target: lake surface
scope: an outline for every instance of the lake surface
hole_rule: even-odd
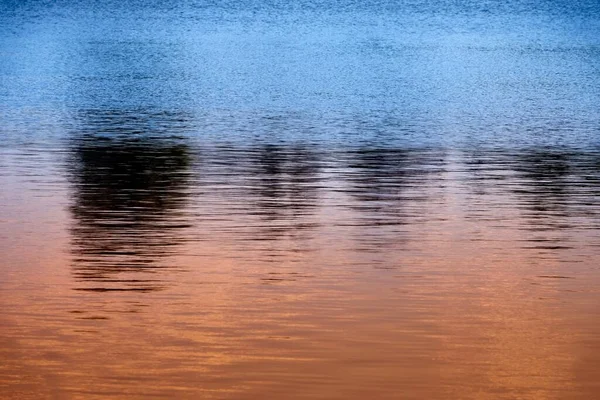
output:
[[[0,399],[591,399],[600,397],[600,20],[598,1],[455,1],[243,0],[237,2],[112,0],[10,1],[0,2]]]

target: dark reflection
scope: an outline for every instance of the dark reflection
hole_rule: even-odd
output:
[[[441,174],[445,168],[445,155],[443,151],[430,149],[422,149],[374,148],[370,147],[348,152],[344,155],[346,166],[345,170],[348,187],[343,190],[354,200],[348,204],[355,211],[358,219],[353,223],[360,227],[362,249],[379,252],[382,246],[389,245],[394,246],[404,238],[404,225],[431,218],[423,208],[426,204],[442,200],[435,197],[435,188],[441,186]],[[423,190],[433,183],[435,187]]]
[[[531,232],[524,247],[544,252],[553,252],[572,249],[574,224],[581,224],[576,228],[582,228],[585,224],[598,225],[597,214],[592,218],[591,212],[597,204],[598,188],[590,185],[590,181],[598,181],[600,171],[598,167],[598,152],[590,149],[586,151],[558,148],[543,148],[525,151],[516,155],[513,160],[513,167],[520,185],[513,189],[526,221],[526,229]],[[586,216],[585,219],[578,219],[582,210]]]
[[[561,226],[552,222],[567,216],[569,212],[568,208],[569,194],[571,183],[570,178],[571,170],[570,165],[576,155],[569,152],[550,149],[537,149],[516,154],[512,166],[519,179],[523,181],[523,186],[512,189],[526,209],[525,217],[532,220],[543,220],[539,223],[557,227]]]
[[[73,188],[71,211],[74,222],[71,231],[74,275],[79,282],[87,284],[77,289],[95,291],[130,290],[147,291],[159,289],[164,285],[159,275],[152,274],[168,266],[166,258],[182,240],[182,230],[188,226],[184,210],[189,182],[190,150],[184,139],[175,135],[183,131],[188,121],[187,116],[176,113],[154,113],[137,110],[131,113],[118,111],[91,111],[80,114],[81,127],[71,140],[69,170]]]
[[[229,143],[210,148],[204,147],[202,151],[201,170],[196,171],[198,176],[196,189],[202,194],[195,198],[194,209],[200,228],[193,240],[220,240],[219,247],[229,246],[226,256],[235,258],[238,263],[270,262],[275,268],[285,268],[300,261],[313,250],[310,242],[317,237],[319,224],[318,211],[323,205],[320,196],[323,191],[323,153],[318,147],[307,143],[289,143],[264,140],[246,146]],[[279,276],[266,278],[270,282],[281,281]],[[279,270],[270,272],[281,274],[287,273]]]
[[[600,190],[600,152],[596,149],[571,149],[555,147],[544,148],[484,151],[478,150],[467,153],[464,160],[468,173],[467,177],[473,196],[469,202],[470,218],[483,219],[493,211],[493,207],[511,207],[517,210],[522,221],[518,227],[527,233],[523,247],[543,251],[570,249],[571,236],[574,229],[595,229],[598,225],[598,197]],[[505,223],[511,223],[511,215],[504,215]]]
[[[260,218],[256,239],[273,239],[291,235],[297,238],[305,231],[316,225],[310,218],[317,204],[318,192],[321,180],[320,174],[319,154],[309,146],[295,145],[284,146],[271,144],[261,146],[254,149],[248,161],[249,165],[247,185],[249,189],[247,195],[253,206],[250,212]]]

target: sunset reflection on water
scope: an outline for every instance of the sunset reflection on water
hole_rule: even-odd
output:
[[[44,215],[35,214],[37,203],[28,204],[32,211],[18,217],[24,233],[10,239],[16,244],[7,249],[9,273],[3,284],[3,299],[3,392],[35,397],[44,392],[72,398],[161,396],[221,398],[360,398],[367,393],[389,399],[404,391],[406,398],[440,397],[491,398],[584,398],[598,390],[590,374],[597,359],[596,263],[595,238],[598,220],[595,189],[581,183],[599,178],[593,172],[600,153],[553,148],[546,151],[414,149],[337,149],[333,152],[310,146],[199,147],[180,137],[158,138],[148,134],[132,141],[86,133],[70,143],[62,160],[68,189],[46,199]],[[51,162],[47,173],[30,180],[19,174],[18,190],[5,193],[4,204],[12,205],[19,195],[34,196],[40,184],[57,185]],[[56,240],[38,240],[36,252],[23,256],[19,248],[28,248],[28,228]],[[6,168],[22,168],[22,158],[8,153]],[[69,235],[55,236],[52,232],[68,228]],[[111,114],[107,121],[127,116]],[[150,119],[174,118],[148,115]]]
[[[0,399],[42,399],[594,399],[600,396],[597,366],[600,361],[600,233],[600,121],[598,5],[595,1],[484,2],[311,0],[213,3],[193,0],[166,6],[159,2],[66,0],[58,2],[0,2]]]

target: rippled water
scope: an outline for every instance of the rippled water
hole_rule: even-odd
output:
[[[0,399],[190,398],[201,399],[592,399],[600,396],[600,111],[600,9],[597,1],[382,1],[204,2],[32,0],[0,2]]]

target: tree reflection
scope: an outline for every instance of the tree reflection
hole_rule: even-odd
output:
[[[568,248],[575,223],[578,229],[598,228],[597,202],[598,190],[591,182],[598,182],[600,170],[599,155],[596,150],[588,149],[582,151],[574,149],[549,148],[530,150],[518,155],[514,160],[514,168],[521,181],[521,185],[514,190],[519,202],[525,211],[524,215],[528,224],[528,230],[535,232],[545,232],[544,237],[534,236],[529,239],[536,242],[533,247],[554,250]]]
[[[173,253],[175,246],[182,241],[181,230],[189,225],[183,209],[188,194],[190,153],[184,139],[172,135],[185,127],[186,117],[175,113],[151,113],[137,111],[132,113],[108,111],[83,113],[81,131],[71,139],[69,169],[72,186],[71,211],[74,222],[72,229],[72,252],[74,256],[73,272],[77,280],[90,284],[78,289],[99,291],[118,290],[156,290],[163,286],[160,279],[148,274],[167,267],[164,262],[166,256]]]
[[[564,151],[545,149],[537,149],[516,154],[512,166],[524,184],[513,190],[527,210],[526,216],[533,220],[541,220],[545,223],[550,223],[552,219],[568,216],[569,187],[571,183],[569,177],[571,172],[570,165],[574,154]],[[553,227],[561,224],[552,224]]]
[[[320,168],[318,154],[306,146],[289,146],[265,145],[255,149],[248,160],[249,164],[249,191],[248,196],[252,201],[254,206],[251,211],[259,216],[263,222],[259,224],[259,236],[272,239],[290,234],[298,235],[303,231],[313,226],[309,218],[317,203],[317,198],[320,181],[319,172]]]
[[[433,192],[426,187],[444,170],[445,156],[443,152],[432,149],[374,148],[363,148],[346,153],[346,180],[349,184],[345,191],[354,200],[349,205],[361,218],[355,223],[360,227],[360,232],[362,247],[366,250],[380,251],[380,247],[387,244],[393,246],[401,240],[403,231],[402,226],[428,217],[428,213],[422,208],[431,203]]]
[[[471,217],[476,219],[490,217],[491,204],[495,207],[510,207],[520,214],[519,228],[527,233],[524,247],[540,250],[557,250],[570,248],[571,235],[576,222],[578,228],[598,227],[598,216],[595,211],[598,192],[592,183],[599,180],[600,160],[598,151],[593,149],[580,149],[553,147],[504,150],[498,149],[491,151],[472,151],[466,155],[465,163],[468,174],[467,178],[473,195],[468,204],[472,212]],[[504,224],[515,223],[509,217],[505,217]]]

